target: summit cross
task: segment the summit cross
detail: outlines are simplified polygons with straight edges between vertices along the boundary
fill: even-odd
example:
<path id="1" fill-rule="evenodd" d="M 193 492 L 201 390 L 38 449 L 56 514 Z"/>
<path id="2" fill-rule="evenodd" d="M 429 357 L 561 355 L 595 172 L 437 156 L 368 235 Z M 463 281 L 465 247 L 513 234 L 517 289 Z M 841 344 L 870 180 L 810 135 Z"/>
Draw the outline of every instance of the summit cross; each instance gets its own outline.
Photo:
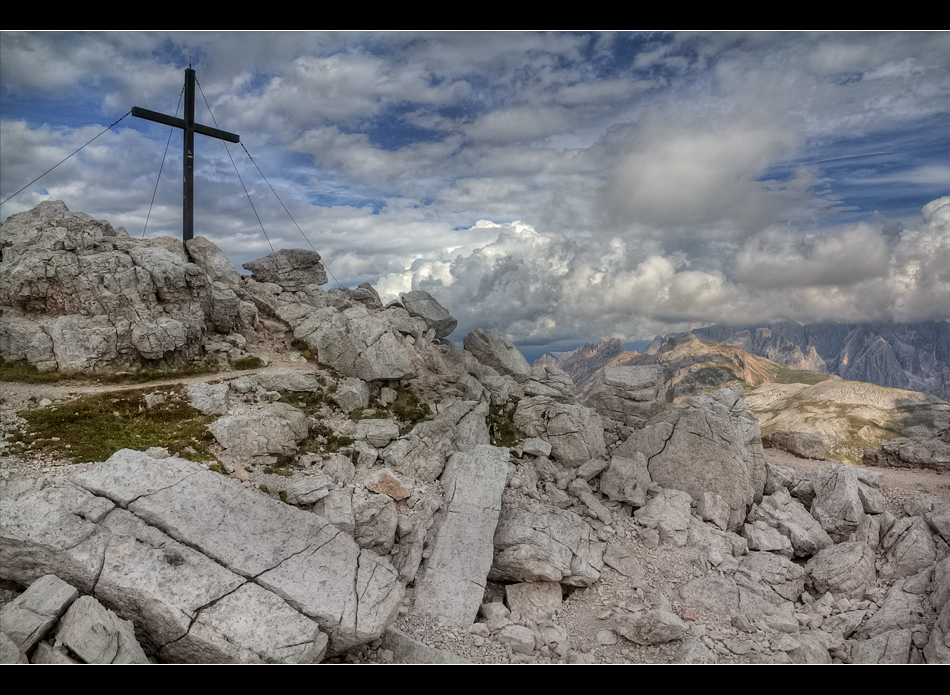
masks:
<path id="1" fill-rule="evenodd" d="M 183 119 L 166 115 L 138 107 L 133 107 L 131 111 L 132 116 L 183 129 L 184 133 L 183 154 L 183 224 L 182 241 L 186 242 L 194 237 L 194 135 L 197 133 L 230 142 L 240 143 L 239 135 L 195 123 L 195 95 L 196 73 L 190 66 L 185 71 L 185 106 Z"/>

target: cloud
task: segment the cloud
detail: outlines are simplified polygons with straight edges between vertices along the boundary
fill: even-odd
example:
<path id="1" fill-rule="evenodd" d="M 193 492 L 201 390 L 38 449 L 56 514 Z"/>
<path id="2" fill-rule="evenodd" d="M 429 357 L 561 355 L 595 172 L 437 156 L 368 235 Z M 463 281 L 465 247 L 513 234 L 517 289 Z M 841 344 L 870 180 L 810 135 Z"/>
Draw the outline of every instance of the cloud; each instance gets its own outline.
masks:
<path id="1" fill-rule="evenodd" d="M 859 224 L 847 228 L 823 233 L 798 234 L 792 229 L 770 228 L 747 240 L 735 261 L 735 278 L 756 288 L 782 288 L 802 286 L 845 286 L 871 279 L 880 279 L 887 271 L 890 253 L 883 227 L 875 228 L 868 224 Z"/>
<path id="2" fill-rule="evenodd" d="M 902 231 L 898 240 L 889 246 L 881 225 L 858 224 L 816 236 L 790 227 L 764 229 L 736 253 L 733 273 L 696 269 L 692 259 L 684 253 L 664 254 L 654 245 L 632 246 L 617 238 L 568 239 L 538 231 L 524 223 L 496 224 L 482 221 L 478 228 L 498 232 L 493 241 L 449 261 L 418 260 L 409 267 L 381 278 L 376 288 L 390 299 L 410 289 L 427 289 L 460 320 L 456 339 L 475 327 L 492 325 L 517 338 L 519 344 L 544 345 L 617 336 L 636 340 L 717 322 L 742 323 L 771 320 L 783 316 L 805 321 L 826 320 L 928 320 L 945 316 L 950 296 L 950 240 L 946 234 L 950 197 L 927 205 L 923 224 Z"/>
<path id="3" fill-rule="evenodd" d="M 638 338 L 713 321 L 747 321 L 782 314 L 805 320 L 932 316 L 947 298 L 946 232 L 914 219 L 913 211 L 945 189 L 950 73 L 945 32 L 820 33 L 286 32 L 2 32 L 2 181 L 4 197 L 52 166 L 134 105 L 173 112 L 186 63 L 193 55 L 201 88 L 199 121 L 207 121 L 206 96 L 220 127 L 237 133 L 268 179 L 266 184 L 238 147 L 231 150 L 242 178 L 239 183 L 221 143 L 199 137 L 196 226 L 223 247 L 237 265 L 269 251 L 261 225 L 276 248 L 308 246 L 271 192 L 272 185 L 340 282 L 372 281 L 389 294 L 415 286 L 430 289 L 468 326 L 495 322 L 521 341 L 580 341 L 619 334 Z M 51 196 L 139 235 L 149 214 L 148 235 L 180 233 L 180 136 L 175 132 L 153 208 L 150 200 L 169 131 L 156 125 L 128 119 L 3 208 L 8 216 Z"/>

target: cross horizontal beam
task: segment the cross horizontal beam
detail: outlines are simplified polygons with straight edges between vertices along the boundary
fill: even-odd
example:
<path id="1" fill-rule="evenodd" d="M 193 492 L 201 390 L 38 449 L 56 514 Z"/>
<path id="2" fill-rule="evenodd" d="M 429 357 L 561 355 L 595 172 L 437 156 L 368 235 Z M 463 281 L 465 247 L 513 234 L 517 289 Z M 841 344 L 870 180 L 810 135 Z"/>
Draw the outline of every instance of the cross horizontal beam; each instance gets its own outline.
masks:
<path id="1" fill-rule="evenodd" d="M 186 120 L 170 116 L 139 107 L 132 107 L 130 115 L 162 124 L 182 129 L 186 129 Z M 235 143 L 240 143 L 240 139 L 239 135 L 218 129 L 195 123 L 194 126 L 194 132 L 200 134 Z"/>

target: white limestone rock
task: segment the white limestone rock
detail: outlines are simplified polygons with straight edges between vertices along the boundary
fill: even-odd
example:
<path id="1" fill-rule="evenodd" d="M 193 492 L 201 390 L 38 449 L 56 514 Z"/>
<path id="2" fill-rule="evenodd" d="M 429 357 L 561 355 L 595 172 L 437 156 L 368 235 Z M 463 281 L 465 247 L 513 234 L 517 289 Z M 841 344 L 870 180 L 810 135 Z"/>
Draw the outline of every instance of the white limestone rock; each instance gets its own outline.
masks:
<path id="1" fill-rule="evenodd" d="M 501 494 L 506 484 L 508 455 L 507 448 L 484 445 L 471 450 L 452 454 L 441 477 L 446 496 L 442 520 L 422 576 L 417 582 L 415 593 L 415 611 L 438 620 L 463 627 L 473 624 L 482 600 L 488 574 L 492 565 L 493 541 L 501 507 Z"/>
<path id="2" fill-rule="evenodd" d="M 80 596 L 70 607 L 59 624 L 55 638 L 65 646 L 85 664 L 149 664 L 147 657 L 135 638 L 135 630 L 131 622 L 121 619 L 90 596 Z"/>
<path id="3" fill-rule="evenodd" d="M 432 482 L 440 476 L 449 457 L 457 451 L 467 451 L 490 442 L 487 420 L 489 411 L 487 402 L 456 401 L 448 404 L 433 420 L 420 423 L 407 435 L 389 444 L 380 454 L 388 466 L 400 473 L 427 482 Z"/>
<path id="4" fill-rule="evenodd" d="M 489 579 L 518 582 L 552 581 L 575 586 L 590 586 L 599 579 L 603 568 L 605 544 L 599 541 L 591 528 L 577 514 L 526 500 L 506 497 L 503 501 L 501 514 L 494 537 L 495 555 Z"/>
<path id="5" fill-rule="evenodd" d="M 463 345 L 465 350 L 473 354 L 480 362 L 497 370 L 500 374 L 516 377 L 528 375 L 531 371 L 530 366 L 520 351 L 496 328 L 480 328 L 472 331 L 463 338 Z"/>
<path id="6" fill-rule="evenodd" d="M 240 577 L 254 578 L 257 584 L 283 598 L 329 634 L 331 654 L 377 638 L 398 608 L 403 594 L 394 567 L 371 551 L 361 549 L 353 540 L 316 514 L 308 513 L 245 488 L 231 479 L 203 470 L 195 464 L 175 458 L 158 460 L 125 450 L 75 478 L 81 486 L 124 503 L 138 518 L 212 559 Z"/>
<path id="7" fill-rule="evenodd" d="M 54 575 L 45 575 L 32 583 L 22 594 L 2 608 L 2 622 L 4 637 L 12 640 L 21 652 L 28 653 L 42 640 L 74 601 L 79 597 L 79 591 Z"/>
<path id="8" fill-rule="evenodd" d="M 427 292 L 420 290 L 415 290 L 401 295 L 402 304 L 411 316 L 422 318 L 428 327 L 435 331 L 435 338 L 444 338 L 450 335 L 457 327 L 457 320 Z"/>
<path id="9" fill-rule="evenodd" d="M 196 383 L 187 386 L 186 393 L 192 406 L 204 414 L 223 415 L 227 413 L 230 406 L 229 395 L 230 388 L 228 384 L 218 384 Z"/>
<path id="10" fill-rule="evenodd" d="M 553 458 L 566 467 L 574 468 L 592 459 L 606 459 L 606 447 L 602 420 L 596 412 L 581 405 L 561 403 L 547 396 L 537 396 L 520 400 L 513 418 L 514 426 L 529 437 L 545 439 L 551 446 Z"/>
<path id="11" fill-rule="evenodd" d="M 666 401 L 663 380 L 663 368 L 658 365 L 607 367 L 600 371 L 583 402 L 603 416 L 630 426 L 638 426 L 665 409 Z"/>
<path id="12" fill-rule="evenodd" d="M 260 407 L 254 414 L 225 416 L 207 426 L 219 443 L 232 454 L 244 459 L 253 460 L 261 457 L 272 458 L 279 455 L 290 456 L 295 455 L 298 443 L 308 435 L 309 423 L 307 416 L 300 410 L 284 403 L 272 403 Z"/>
<path id="13" fill-rule="evenodd" d="M 243 264 L 244 268 L 251 271 L 255 281 L 278 284 L 284 291 L 291 292 L 304 291 L 309 285 L 322 285 L 327 283 L 328 278 L 319 253 L 302 249 L 282 249 L 264 257 Z"/>
<path id="14" fill-rule="evenodd" d="M 612 452 L 617 456 L 632 457 L 637 451 L 645 454 L 651 479 L 662 487 L 684 491 L 697 500 L 706 492 L 716 493 L 730 506 L 729 530 L 740 529 L 750 505 L 761 498 L 765 483 L 765 466 L 757 420 L 743 400 L 741 388 L 720 389 L 710 396 L 690 398 L 656 416 L 642 429 L 634 430 L 625 442 Z"/>

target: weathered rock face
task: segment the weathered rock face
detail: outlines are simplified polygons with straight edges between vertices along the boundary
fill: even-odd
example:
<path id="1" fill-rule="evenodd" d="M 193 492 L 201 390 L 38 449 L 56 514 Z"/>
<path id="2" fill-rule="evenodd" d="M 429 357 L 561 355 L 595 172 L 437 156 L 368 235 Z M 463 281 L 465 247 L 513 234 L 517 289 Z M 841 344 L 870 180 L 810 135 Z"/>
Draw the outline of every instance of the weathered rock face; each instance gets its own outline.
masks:
<path id="1" fill-rule="evenodd" d="M 3 268 L 0 277 L 0 356 L 8 360 L 25 360 L 40 369 L 66 372 L 107 371 L 153 364 L 176 367 L 199 354 L 204 336 L 209 329 L 230 332 L 253 324 L 257 312 L 217 278 L 234 279 L 221 270 L 213 277 L 189 259 L 180 242 L 167 237 L 145 240 L 132 240 L 123 229 L 115 230 L 106 222 L 95 220 L 83 213 L 71 213 L 62 202 L 49 201 L 28 212 L 12 216 L 2 225 Z M 208 241 L 198 243 L 208 267 L 219 268 L 221 253 Z"/>
<path id="2" fill-rule="evenodd" d="M 761 498 L 765 482 L 765 467 L 757 421 L 744 402 L 740 388 L 718 390 L 710 397 L 691 398 L 655 417 L 646 427 L 634 431 L 626 441 L 614 451 L 615 455 L 632 458 L 639 451 L 647 458 L 649 472 L 652 480 L 662 486 L 687 492 L 697 501 L 707 492 L 717 493 L 731 509 L 729 528 L 735 530 L 740 528 L 750 505 Z"/>
<path id="3" fill-rule="evenodd" d="M 481 362 L 497 370 L 502 374 L 512 376 L 527 375 L 532 369 L 520 351 L 496 328 L 474 329 L 464 337 L 463 342 L 465 350 L 469 351 Z"/>
<path id="4" fill-rule="evenodd" d="M 748 351 L 797 368 L 840 375 L 843 379 L 869 382 L 883 386 L 929 392 L 945 399 L 949 396 L 947 376 L 950 365 L 948 333 L 950 328 L 945 320 L 907 324 L 889 322 L 872 324 L 819 323 L 803 325 L 789 321 L 763 326 L 713 326 L 692 331 L 702 339 L 737 345 Z M 942 213 L 924 208 L 925 219 L 934 214 L 946 214 L 944 205 Z"/>
<path id="5" fill-rule="evenodd" d="M 302 249 L 282 249 L 265 257 L 242 264 L 244 268 L 251 271 L 253 278 L 259 282 L 276 284 L 289 292 L 304 291 L 311 285 L 322 285 L 327 283 L 328 278 L 319 253 Z"/>
<path id="6" fill-rule="evenodd" d="M 585 400 L 585 404 L 604 416 L 631 426 L 637 426 L 665 409 L 665 395 L 663 385 L 663 368 L 655 365 L 639 366 L 607 367 L 600 372 Z"/>

